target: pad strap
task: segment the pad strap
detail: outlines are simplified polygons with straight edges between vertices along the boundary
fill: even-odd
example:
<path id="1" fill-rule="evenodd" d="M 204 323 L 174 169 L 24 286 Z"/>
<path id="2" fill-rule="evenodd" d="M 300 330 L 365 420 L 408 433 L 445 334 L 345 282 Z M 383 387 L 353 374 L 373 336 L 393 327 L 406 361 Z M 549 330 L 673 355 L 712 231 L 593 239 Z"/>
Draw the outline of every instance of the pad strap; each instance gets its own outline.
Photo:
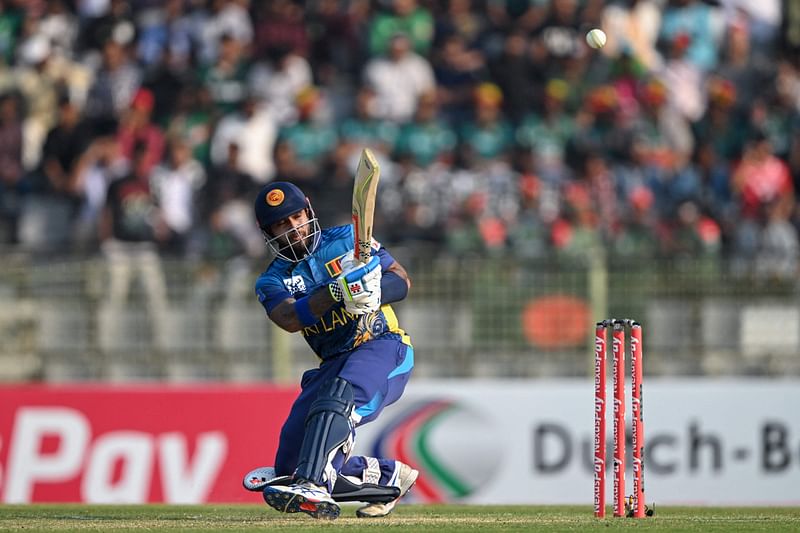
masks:
<path id="1" fill-rule="evenodd" d="M 363 482 L 366 483 L 378 484 L 380 480 L 381 476 L 381 471 L 380 464 L 377 458 L 371 457 L 366 457 L 366 467 L 363 472 Z"/>

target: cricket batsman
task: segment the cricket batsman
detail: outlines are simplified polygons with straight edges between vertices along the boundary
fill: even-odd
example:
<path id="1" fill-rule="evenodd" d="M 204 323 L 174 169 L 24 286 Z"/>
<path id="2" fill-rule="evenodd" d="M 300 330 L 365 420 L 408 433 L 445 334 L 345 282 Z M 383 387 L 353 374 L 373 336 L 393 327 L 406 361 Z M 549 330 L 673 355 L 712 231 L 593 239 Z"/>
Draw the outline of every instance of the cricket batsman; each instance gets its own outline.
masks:
<path id="1" fill-rule="evenodd" d="M 262 490 L 265 502 L 277 510 L 288 513 L 303 512 L 315 518 L 336 519 L 341 511 L 337 501 L 371 502 L 357 510 L 358 517 L 386 516 L 417 479 L 418 471 L 396 460 L 352 455 L 357 427 L 377 418 L 385 407 L 400 399 L 414 365 L 414 353 L 409 338 L 400 327 L 390 304 L 405 298 L 411 285 L 406 270 L 373 238 L 370 260 L 364 264 L 354 259 L 354 229 L 351 224 L 322 230 L 309 200 L 297 186 L 287 182 L 273 182 L 262 188 L 255 201 L 255 215 L 267 244 L 276 257 L 256 281 L 255 292 L 270 319 L 285 331 L 301 333 L 320 361 L 319 366 L 303 373 L 300 391 L 282 428 L 272 476 L 263 476 L 268 467 L 254 470 L 245 477 L 244 486 L 250 490 Z"/>

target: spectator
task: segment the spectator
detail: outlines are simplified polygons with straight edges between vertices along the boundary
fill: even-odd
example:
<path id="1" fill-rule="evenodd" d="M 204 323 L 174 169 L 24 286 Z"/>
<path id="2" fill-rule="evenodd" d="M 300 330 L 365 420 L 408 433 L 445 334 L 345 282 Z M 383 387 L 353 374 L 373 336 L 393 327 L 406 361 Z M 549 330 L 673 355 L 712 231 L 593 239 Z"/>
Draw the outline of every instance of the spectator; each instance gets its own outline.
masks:
<path id="1" fill-rule="evenodd" d="M 547 257 L 550 251 L 548 247 L 549 238 L 547 222 L 553 210 L 549 204 L 557 193 L 539 178 L 535 171 L 536 166 L 534 154 L 529 150 L 518 150 L 516 154 L 516 166 L 520 173 L 518 183 L 519 189 L 518 193 L 519 210 L 516 219 L 509 229 L 509 243 L 515 254 L 524 259 L 543 259 Z"/>
<path id="2" fill-rule="evenodd" d="M 205 172 L 201 164 L 192 158 L 190 146 L 180 138 L 170 140 L 167 161 L 154 169 L 150 181 L 150 186 L 159 217 L 165 226 L 167 235 L 160 240 L 160 249 L 164 252 L 181 256 L 190 251 L 192 231 L 198 225 L 197 207 L 199 203 L 199 191 L 206 181 Z"/>
<path id="3" fill-rule="evenodd" d="M 619 102 L 616 90 L 612 85 L 604 84 L 593 88 L 586 96 L 575 118 L 575 129 L 574 133 L 567 143 L 567 159 L 573 167 L 580 167 L 584 158 L 590 153 L 602 153 L 614 162 L 626 161 L 630 156 L 633 132 L 632 125 L 620 112 Z"/>
<path id="4" fill-rule="evenodd" d="M 15 56 L 17 41 L 23 18 L 23 11 L 10 2 L 0 2 L 0 60 L 3 65 L 10 65 Z"/>
<path id="5" fill-rule="evenodd" d="M 728 239 L 737 220 L 736 207 L 732 195 L 730 179 L 732 165 L 729 160 L 720 156 L 713 146 L 710 140 L 702 138 L 696 147 L 691 163 L 698 171 L 701 183 L 701 188 L 699 205 L 702 211 L 707 213 L 720 223 L 724 239 Z"/>
<path id="6" fill-rule="evenodd" d="M 198 27 L 195 37 L 199 42 L 199 56 L 200 64 L 205 66 L 215 64 L 220 53 L 219 46 L 223 36 L 227 36 L 231 40 L 237 42 L 243 48 L 249 47 L 253 40 L 254 33 L 251 19 L 245 6 L 249 0 L 210 0 L 211 11 Z"/>
<path id="7" fill-rule="evenodd" d="M 568 99 L 571 89 L 565 81 L 560 79 L 552 79 L 547 83 L 543 100 L 541 113 L 537 112 L 532 112 L 526 115 L 516 131 L 516 140 L 518 145 L 531 152 L 532 159 L 536 165 L 536 171 L 543 180 L 553 183 L 565 180 L 569 173 L 566 163 L 565 156 L 567 145 L 575 131 L 575 122 L 565 110 L 565 103 Z"/>
<path id="8" fill-rule="evenodd" d="M 339 148 L 335 150 L 321 171 L 325 178 L 317 183 L 317 187 L 308 192 L 314 206 L 315 213 L 318 218 L 332 224 L 347 224 L 352 223 L 351 211 L 341 208 L 351 204 L 353 193 L 353 178 L 360 156 L 360 150 L 350 153 L 347 149 L 345 144 L 340 144 Z M 388 165 L 383 163 L 387 160 L 383 157 L 378 162 L 382 164 L 381 171 L 381 184 L 384 188 L 392 180 L 386 180 Z M 382 209 L 378 209 L 375 215 L 375 225 L 377 226 L 382 215 Z M 378 151 L 375 155 L 386 154 Z M 367 145 L 358 145 L 359 148 Z"/>
<path id="9" fill-rule="evenodd" d="M 657 44 L 661 23 L 661 10 L 658 4 L 653 0 L 616 0 L 608 4 L 604 9 L 602 26 L 608 38 L 602 52 L 612 58 L 626 53 L 650 72 L 659 70 L 661 66 L 661 56 L 657 49 Z"/>
<path id="10" fill-rule="evenodd" d="M 463 38 L 456 33 L 443 38 L 440 53 L 434 63 L 434 70 L 441 109 L 444 118 L 452 124 L 459 125 L 471 115 L 473 92 L 478 84 L 486 77 L 485 62 L 482 54 L 474 50 L 468 49 Z"/>
<path id="11" fill-rule="evenodd" d="M 65 96 L 60 102 L 58 123 L 48 132 L 42 152 L 41 163 L 31 175 L 31 196 L 25 205 L 21 235 L 21 239 L 27 247 L 43 249 L 65 249 L 71 242 L 73 225 L 77 215 L 77 211 L 82 201 L 82 194 L 76 184 L 75 166 L 79 158 L 88 145 L 90 137 L 89 131 L 85 123 L 81 121 L 78 108 Z"/>
<path id="12" fill-rule="evenodd" d="M 621 210 L 618 205 L 615 179 L 603 154 L 599 153 L 589 153 L 583 162 L 583 166 L 577 174 L 576 178 L 564 184 L 563 194 L 567 209 L 572 211 L 581 226 L 591 225 L 606 242 L 611 242 L 618 229 L 619 219 Z"/>
<path id="13" fill-rule="evenodd" d="M 637 149 L 645 151 L 644 157 L 652 164 L 666 169 L 685 166 L 689 160 L 694 148 L 694 140 L 689 122 L 672 107 L 667 102 L 668 89 L 660 79 L 653 78 L 642 83 L 639 92 L 639 100 L 641 104 L 641 111 L 634 123 L 634 132 Z"/>
<path id="14" fill-rule="evenodd" d="M 655 259 L 659 252 L 659 236 L 657 232 L 657 218 L 653 209 L 654 196 L 651 190 L 643 186 L 638 186 L 631 191 L 627 198 L 627 208 L 624 221 L 620 230 L 613 237 L 613 252 L 620 257 L 631 260 L 649 261 Z"/>
<path id="15" fill-rule="evenodd" d="M 740 157 L 745 141 L 749 134 L 749 127 L 747 117 L 737 112 L 736 104 L 738 97 L 735 85 L 731 82 L 717 76 L 711 76 L 706 86 L 708 105 L 707 110 L 701 118 L 692 124 L 694 137 L 702 142 L 708 142 L 715 152 L 721 157 L 730 161 L 736 160 Z"/>
<path id="16" fill-rule="evenodd" d="M 775 75 L 768 63 L 753 54 L 750 31 L 745 21 L 739 19 L 737 22 L 729 25 L 726 32 L 722 50 L 722 62 L 714 72 L 722 79 L 730 81 L 737 95 L 736 108 L 736 113 L 742 113 L 745 107 L 761 93 L 767 81 Z"/>
<path id="17" fill-rule="evenodd" d="M 132 11 L 131 4 L 124 0 L 109 0 L 105 2 L 78 2 L 81 19 L 81 26 L 78 33 L 80 40 L 79 49 L 89 52 L 86 56 L 93 59 L 94 52 L 104 49 L 109 41 L 113 41 L 122 46 L 130 45 L 135 33 L 135 22 L 132 17 Z"/>
<path id="18" fill-rule="evenodd" d="M 659 74 L 668 89 L 670 107 L 675 107 L 688 121 L 696 121 L 701 118 L 706 108 L 706 104 L 704 87 L 705 73 L 696 64 L 689 60 L 687 53 L 692 39 L 687 33 L 676 34 L 669 44 L 663 69 Z"/>
<path id="19" fill-rule="evenodd" d="M 238 255 L 259 256 L 263 250 L 263 237 L 251 220 L 252 214 L 251 196 L 258 188 L 257 182 L 248 174 L 239 170 L 239 147 L 234 141 L 228 145 L 228 156 L 222 164 L 213 167 L 202 190 L 201 211 L 201 220 L 206 221 L 209 231 L 205 242 L 206 253 L 213 258 L 227 259 Z"/>
<path id="20" fill-rule="evenodd" d="M 319 114 L 324 104 L 322 95 L 316 87 L 309 86 L 297 95 L 298 121 L 294 124 L 284 127 L 279 133 L 280 139 L 290 145 L 299 165 L 304 167 L 303 175 L 308 176 L 313 180 L 322 179 L 322 169 L 326 167 L 329 159 L 338 143 L 338 134 L 335 127 Z"/>
<path id="21" fill-rule="evenodd" d="M 225 34 L 220 37 L 219 52 L 214 63 L 201 70 L 200 75 L 201 84 L 208 89 L 211 98 L 220 114 L 225 114 L 236 109 L 244 99 L 247 93 L 247 78 L 249 67 L 243 53 L 243 43 L 239 42 L 231 34 Z"/>
<path id="22" fill-rule="evenodd" d="M 437 41 L 443 37 L 455 35 L 464 42 L 467 49 L 477 49 L 487 29 L 488 23 L 485 15 L 473 5 L 472 0 L 446 0 L 444 11 L 435 15 L 435 36 Z"/>
<path id="23" fill-rule="evenodd" d="M 145 145 L 140 142 L 134 145 L 129 173 L 109 185 L 99 228 L 102 250 L 108 262 L 109 276 L 107 291 L 109 308 L 117 311 L 126 305 L 133 271 L 139 274 L 148 299 L 149 309 L 155 325 L 162 325 L 161 319 L 167 307 L 167 296 L 166 285 L 156 245 L 169 238 L 168 228 L 158 215 L 156 200 L 150 188 L 150 175 L 146 170 L 149 164 Z"/>
<path id="24" fill-rule="evenodd" d="M 668 233 L 662 238 L 663 246 L 663 251 L 667 256 L 682 259 L 718 259 L 721 248 L 721 230 L 715 221 L 701 213 L 699 208 L 694 202 L 688 201 L 681 204 L 677 209 L 673 223 L 666 229 Z"/>
<path id="25" fill-rule="evenodd" d="M 178 137 L 187 141 L 192 149 L 193 158 L 206 165 L 210 164 L 210 150 L 212 129 L 218 117 L 212 103 L 209 92 L 203 88 L 186 85 L 177 96 L 176 105 L 170 116 L 167 128 L 167 136 L 172 137 Z"/>
<path id="26" fill-rule="evenodd" d="M 313 186 L 308 189 L 310 190 L 315 186 L 314 180 L 319 177 L 313 174 L 314 169 L 304 164 L 299 160 L 294 148 L 294 144 L 285 139 L 278 138 L 275 148 L 275 159 L 276 173 L 274 181 L 284 181 L 290 178 L 298 182 L 305 182 Z"/>
<path id="27" fill-rule="evenodd" d="M 518 2 L 514 0 L 500 0 L 498 1 L 487 2 L 486 8 L 487 16 L 493 29 L 503 33 L 513 30 L 515 27 L 527 33 L 540 27 L 547 13 L 548 2 Z"/>
<path id="28" fill-rule="evenodd" d="M 785 159 L 790 156 L 792 139 L 797 134 L 800 123 L 800 77 L 795 69 L 788 62 L 782 61 L 777 64 L 777 77 L 773 88 L 760 91 L 759 97 L 754 99 L 749 110 L 751 127 L 764 131 L 768 137 L 776 155 Z"/>
<path id="29" fill-rule="evenodd" d="M 162 7 L 152 7 L 144 11 L 141 15 L 137 45 L 137 55 L 145 65 L 155 65 L 161 63 L 167 55 L 173 64 L 187 65 L 191 60 L 193 31 L 191 22 L 185 11 L 185 0 L 167 0 Z"/>
<path id="30" fill-rule="evenodd" d="M 800 242 L 798 238 L 797 230 L 790 222 L 787 210 L 778 201 L 765 204 L 765 223 L 760 235 L 758 252 L 755 256 L 755 275 L 757 279 L 770 281 L 774 280 L 793 282 L 797 278 L 800 255 Z"/>
<path id="31" fill-rule="evenodd" d="M 44 144 L 42 161 L 40 167 L 39 176 L 43 179 L 38 188 L 40 192 L 59 195 L 64 194 L 70 196 L 75 193 L 74 170 L 77 161 L 87 147 L 91 137 L 86 124 L 82 121 L 79 109 L 68 97 L 62 97 L 59 106 L 59 115 L 58 122 L 48 133 Z"/>
<path id="32" fill-rule="evenodd" d="M 405 122 L 412 118 L 421 95 L 435 90 L 435 82 L 433 70 L 429 62 L 421 56 L 410 50 L 410 39 L 404 34 L 394 34 L 390 40 L 387 57 L 372 58 L 364 67 L 364 81 L 375 90 L 377 97 L 377 112 L 380 117 L 399 122 Z"/>
<path id="33" fill-rule="evenodd" d="M 367 45 L 369 21 L 371 13 L 370 0 L 360 0 L 348 2 L 343 10 L 338 0 L 322 0 L 317 3 L 316 9 L 307 20 L 307 26 L 315 29 L 309 36 L 311 43 L 310 61 L 321 68 L 328 68 L 332 67 L 352 80 L 357 80 L 362 66 L 368 57 Z M 298 45 L 294 49 L 301 49 Z"/>
<path id="34" fill-rule="evenodd" d="M 800 56 L 800 13 L 795 9 L 795 5 L 789 0 L 782 0 L 781 27 L 779 39 L 781 50 L 786 58 Z"/>
<path id="35" fill-rule="evenodd" d="M 784 214 L 792 211 L 795 199 L 793 182 L 786 163 L 774 155 L 772 147 L 766 135 L 762 132 L 756 132 L 746 146 L 741 160 L 734 170 L 732 177 L 733 189 L 740 202 L 740 217 L 747 219 L 757 219 L 766 204 L 776 203 L 775 209 L 781 210 Z"/>
<path id="36" fill-rule="evenodd" d="M 596 224 L 596 218 L 591 208 L 591 201 L 587 196 L 584 188 L 575 188 L 573 194 L 567 195 L 563 210 L 560 217 L 554 221 L 551 227 L 550 238 L 557 258 L 570 262 L 584 262 L 602 246 L 602 240 Z"/>
<path id="37" fill-rule="evenodd" d="M 489 165 L 503 163 L 510 167 L 514 138 L 514 132 L 512 127 L 502 114 L 502 102 L 503 96 L 500 90 L 496 85 L 488 83 L 478 85 L 473 92 L 473 118 L 463 124 L 459 130 L 461 162 L 466 168 L 484 168 Z"/>
<path id="38" fill-rule="evenodd" d="M 488 67 L 491 79 L 499 86 L 505 97 L 503 103 L 505 113 L 516 125 L 533 110 L 534 102 L 540 101 L 542 95 L 543 77 L 543 69 L 534 68 L 529 55 L 529 42 L 524 32 L 517 30 L 512 30 L 504 38 L 502 52 L 489 60 Z"/>
<path id="39" fill-rule="evenodd" d="M 476 256 L 485 254 L 490 250 L 504 247 L 506 236 L 505 229 L 495 218 L 483 216 L 486 210 L 487 198 L 483 192 L 474 192 L 460 205 L 459 205 L 449 219 L 446 235 L 446 245 L 449 252 L 457 256 Z"/>
<path id="40" fill-rule="evenodd" d="M 446 124 L 438 118 L 438 104 L 435 93 L 428 93 L 421 96 L 414 120 L 404 125 L 401 129 L 395 149 L 395 154 L 399 161 L 409 166 L 425 169 L 436 163 L 442 164 L 448 168 L 454 163 L 455 151 L 457 147 L 457 137 L 454 131 Z"/>
<path id="41" fill-rule="evenodd" d="M 343 120 L 339 128 L 339 136 L 342 149 L 347 160 L 353 162 L 357 161 L 363 148 L 368 147 L 381 159 L 388 159 L 391 155 L 396 142 L 399 128 L 396 123 L 377 117 L 376 108 L 376 95 L 370 86 L 363 86 L 357 91 L 354 112 L 350 117 Z M 316 202 L 315 205 L 320 206 L 324 202 Z M 330 217 L 319 217 L 329 221 Z"/>
<path id="42" fill-rule="evenodd" d="M 0 98 L 0 242 L 6 244 L 12 244 L 18 241 L 17 227 L 20 208 L 26 187 L 23 177 L 22 150 L 22 122 L 18 113 L 19 105 L 16 97 L 11 94 L 2 94 Z"/>
<path id="43" fill-rule="evenodd" d="M 201 0 L 54 2 L 0 2 L 0 93 L 18 92 L 24 105 L 12 110 L 7 96 L 0 100 L 0 134 L 5 162 L 0 200 L 4 241 L 19 240 L 47 251 L 74 242 L 73 250 L 92 250 L 109 183 L 128 178 L 135 145 L 146 151 L 139 165 L 158 207 L 181 206 L 151 226 L 150 246 L 195 243 L 184 222 L 202 212 L 210 229 L 206 250 L 218 257 L 260 254 L 237 192 L 212 209 L 188 192 L 186 173 L 218 173 L 233 182 L 264 183 L 275 178 L 306 181 L 309 193 L 339 204 L 347 196 L 356 157 L 365 145 L 375 149 L 383 168 L 380 218 L 387 240 L 445 242 L 459 253 L 489 254 L 501 251 L 532 258 L 579 243 L 603 242 L 627 257 L 652 256 L 647 240 L 666 257 L 702 257 L 709 249 L 715 224 L 727 251 L 739 258 L 779 248 L 793 255 L 788 225 L 800 226 L 793 190 L 800 184 L 800 79 L 793 55 L 781 60 L 779 46 L 791 47 L 792 10 L 786 10 L 781 44 L 773 43 L 776 2 L 721 2 L 722 10 L 707 0 L 559 0 L 422 3 L 414 0 L 354 1 L 321 0 L 307 5 L 297 1 Z M 591 51 L 584 42 L 585 29 L 602 23 L 610 39 L 602 51 Z M 175 138 L 175 152 L 162 164 L 164 137 Z M 472 116 L 474 88 L 482 87 L 478 116 Z M 748 141 L 752 131 L 761 132 L 770 148 Z M 746 272 L 765 271 L 747 259 Z M 513 123 L 514 135 L 507 139 L 505 121 Z"/>
<path id="44" fill-rule="evenodd" d="M 108 132 L 116 121 L 117 117 L 124 113 L 128 108 L 141 83 L 142 75 L 139 68 L 128 58 L 128 51 L 124 44 L 110 38 L 103 46 L 103 62 L 89 90 L 85 110 L 86 116 L 92 123 L 96 131 Z"/>
<path id="45" fill-rule="evenodd" d="M 156 165 L 160 163 L 164 153 L 165 143 L 164 134 L 160 127 L 151 121 L 151 117 L 154 104 L 154 97 L 152 92 L 143 88 L 138 90 L 130 103 L 130 108 L 124 112 L 117 133 L 117 138 L 122 156 L 132 161 L 134 148 L 137 144 L 141 144 L 144 151 L 142 164 L 144 173 L 149 174 Z"/>
<path id="46" fill-rule="evenodd" d="M 261 57 L 277 57 L 288 52 L 308 59 L 310 50 L 310 36 L 304 19 L 305 13 L 301 3 L 293 0 L 274 0 L 269 2 L 257 3 L 255 29 L 254 55 Z"/>
<path id="47" fill-rule="evenodd" d="M 453 175 L 449 166 L 438 164 L 422 170 L 410 164 L 396 185 L 402 200 L 397 207 L 400 211 L 391 217 L 392 225 L 383 228 L 390 230 L 386 239 L 398 241 L 442 244 L 446 236 L 446 229 L 442 223 L 451 212 L 453 200 L 446 187 L 452 184 Z"/>
<path id="48" fill-rule="evenodd" d="M 307 59 L 288 48 L 278 48 L 265 57 L 266 61 L 258 61 L 251 69 L 248 81 L 250 93 L 258 98 L 268 102 L 279 125 L 291 124 L 297 120 L 297 111 L 295 105 L 295 100 L 300 91 L 313 84 L 313 77 L 310 65 Z"/>
<path id="49" fill-rule="evenodd" d="M 734 269 L 739 275 L 753 272 L 753 262 L 756 255 L 762 247 L 762 229 L 766 219 L 765 215 L 770 211 L 770 220 L 775 224 L 771 238 L 776 239 L 778 234 L 784 233 L 781 227 L 780 220 L 788 218 L 793 210 L 795 200 L 794 187 L 787 164 L 775 156 L 768 138 L 763 132 L 756 132 L 745 146 L 741 159 L 734 169 L 731 181 L 734 196 L 739 206 L 733 244 Z"/>
<path id="50" fill-rule="evenodd" d="M 74 186 L 75 194 L 80 196 L 81 202 L 80 209 L 75 221 L 74 236 L 75 247 L 82 250 L 95 250 L 101 236 L 101 218 L 106 205 L 106 201 L 109 185 L 116 180 L 124 177 L 128 174 L 129 163 L 120 152 L 119 145 L 112 136 L 95 138 L 75 163 L 74 172 Z"/>
<path id="51" fill-rule="evenodd" d="M 152 121 L 162 128 L 166 128 L 171 117 L 177 112 L 179 99 L 185 87 L 190 86 L 188 64 L 182 64 L 170 50 L 166 49 L 144 77 L 143 87 L 152 92 L 154 99 L 152 114 Z M 191 87 L 191 91 L 198 91 L 202 89 Z"/>
<path id="52" fill-rule="evenodd" d="M 376 13 L 369 25 L 369 52 L 374 57 L 390 53 L 395 34 L 403 34 L 408 38 L 410 47 L 415 53 L 426 56 L 430 49 L 434 36 L 434 22 L 430 11 L 426 8 L 418 5 L 417 0 L 389 0 L 390 9 Z"/>
<path id="53" fill-rule="evenodd" d="M 581 17 L 577 0 L 551 0 L 546 14 L 540 25 L 533 29 L 531 35 L 547 52 L 550 57 L 556 59 L 575 57 L 582 52 L 585 46 L 583 36 L 580 31 Z"/>
<path id="54" fill-rule="evenodd" d="M 24 92 L 35 95 L 37 115 L 42 115 L 43 102 L 48 102 L 51 95 L 47 100 L 42 98 L 54 86 L 60 91 L 66 91 L 73 102 L 82 109 L 85 104 L 89 87 L 93 80 L 94 73 L 91 61 L 76 58 L 77 21 L 63 0 L 56 0 L 43 6 L 47 10 L 39 20 L 31 11 L 26 22 L 25 37 L 18 49 L 18 58 L 16 72 L 18 83 L 28 85 Z M 55 103 L 50 102 L 53 107 L 47 110 L 52 113 L 50 126 L 55 122 Z"/>
<path id="55" fill-rule="evenodd" d="M 52 52 L 48 39 L 42 35 L 35 34 L 22 42 L 18 48 L 19 55 L 17 68 L 12 71 L 6 71 L 11 78 L 11 87 L 21 94 L 26 111 L 23 120 L 23 165 L 27 171 L 33 170 L 40 163 L 42 146 L 48 132 L 56 123 L 58 111 L 59 80 L 54 78 L 48 67 Z"/>
<path id="56" fill-rule="evenodd" d="M 717 66 L 719 50 L 719 45 L 723 28 L 720 10 L 699 0 L 668 0 L 663 12 L 659 40 L 668 45 L 672 45 L 680 38 L 685 47 L 686 60 L 695 68 L 702 72 L 708 72 Z"/>
<path id="57" fill-rule="evenodd" d="M 239 111 L 225 116 L 218 124 L 211 143 L 211 163 L 218 166 L 229 159 L 229 147 L 232 142 L 238 147 L 237 163 L 239 170 L 249 175 L 258 183 L 263 184 L 271 180 L 275 172 L 275 165 L 272 156 L 278 132 L 278 126 L 270 105 L 259 101 L 252 95 L 247 95 L 240 105 Z"/>
<path id="58" fill-rule="evenodd" d="M 616 91 L 619 102 L 620 112 L 627 120 L 636 120 L 637 116 L 640 111 L 640 89 L 648 80 L 648 73 L 642 64 L 625 49 L 609 63 L 609 78 Z"/>

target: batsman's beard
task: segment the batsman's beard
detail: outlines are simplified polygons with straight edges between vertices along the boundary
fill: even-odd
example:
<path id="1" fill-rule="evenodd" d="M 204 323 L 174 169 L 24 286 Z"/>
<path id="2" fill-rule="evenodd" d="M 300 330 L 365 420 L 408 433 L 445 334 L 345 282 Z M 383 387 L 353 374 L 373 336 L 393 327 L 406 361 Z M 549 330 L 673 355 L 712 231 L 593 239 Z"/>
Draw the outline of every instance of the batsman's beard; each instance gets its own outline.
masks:
<path id="1" fill-rule="evenodd" d="M 307 222 L 290 229 L 283 233 L 274 237 L 269 237 L 265 234 L 267 244 L 277 256 L 293 262 L 297 262 L 313 253 L 319 243 L 321 232 L 317 217 L 313 217 Z"/>

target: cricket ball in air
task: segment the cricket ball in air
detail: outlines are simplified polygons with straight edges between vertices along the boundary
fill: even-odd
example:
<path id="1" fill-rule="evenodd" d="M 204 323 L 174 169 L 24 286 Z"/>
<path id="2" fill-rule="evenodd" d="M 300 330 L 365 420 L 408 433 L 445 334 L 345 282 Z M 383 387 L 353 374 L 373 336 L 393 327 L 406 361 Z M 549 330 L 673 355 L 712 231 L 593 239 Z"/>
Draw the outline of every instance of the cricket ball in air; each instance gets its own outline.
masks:
<path id="1" fill-rule="evenodd" d="M 606 43 L 607 38 L 605 33 L 600 29 L 595 28 L 589 31 L 586 35 L 586 39 L 587 43 L 591 48 L 596 49 L 602 48 Z"/>

